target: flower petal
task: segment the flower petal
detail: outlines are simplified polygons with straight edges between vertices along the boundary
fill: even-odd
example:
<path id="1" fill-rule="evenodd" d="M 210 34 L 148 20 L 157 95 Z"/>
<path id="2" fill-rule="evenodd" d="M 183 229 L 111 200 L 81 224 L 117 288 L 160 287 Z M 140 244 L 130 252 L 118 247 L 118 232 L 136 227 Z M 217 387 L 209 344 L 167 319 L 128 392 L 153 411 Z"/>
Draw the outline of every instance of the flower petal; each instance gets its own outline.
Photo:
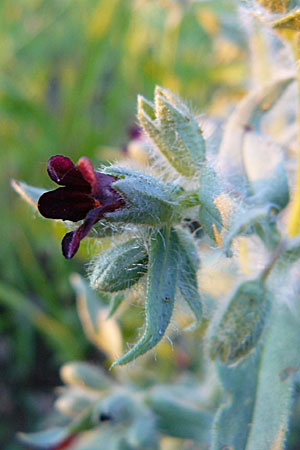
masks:
<path id="1" fill-rule="evenodd" d="M 38 204 L 38 208 L 41 215 L 47 218 L 56 219 L 68 220 L 76 222 L 77 221 L 85 218 L 89 211 L 96 207 L 96 202 L 90 196 L 85 193 L 81 193 L 69 188 L 63 187 L 55 190 L 44 193 L 39 199 Z"/>
<path id="2" fill-rule="evenodd" d="M 108 212 L 112 212 L 119 208 L 123 204 L 119 201 L 114 203 L 96 208 L 89 212 L 84 222 L 76 231 L 72 231 L 66 234 L 63 239 L 62 244 L 62 252 L 66 259 L 70 259 L 75 255 L 78 250 L 81 240 L 88 235 L 94 224 L 100 220 L 104 213 Z"/>
<path id="3" fill-rule="evenodd" d="M 81 157 L 78 162 L 77 166 L 83 177 L 89 184 L 91 187 L 91 192 L 93 195 L 96 191 L 97 187 L 97 180 L 95 172 L 93 165 L 90 160 L 86 157 Z"/>
<path id="4" fill-rule="evenodd" d="M 55 155 L 48 160 L 47 166 L 47 170 L 50 177 L 53 181 L 60 185 L 69 187 L 78 188 L 85 192 L 91 192 L 92 188 L 88 180 L 86 180 L 81 172 L 74 164 L 70 159 L 64 156 L 60 155 Z"/>
<path id="5" fill-rule="evenodd" d="M 110 186 L 118 179 L 113 176 L 97 172 L 95 172 L 96 179 L 97 185 L 96 190 L 93 196 L 99 201 L 101 205 L 105 205 L 109 204 L 114 203 L 121 200 L 121 194 L 114 189 Z"/>

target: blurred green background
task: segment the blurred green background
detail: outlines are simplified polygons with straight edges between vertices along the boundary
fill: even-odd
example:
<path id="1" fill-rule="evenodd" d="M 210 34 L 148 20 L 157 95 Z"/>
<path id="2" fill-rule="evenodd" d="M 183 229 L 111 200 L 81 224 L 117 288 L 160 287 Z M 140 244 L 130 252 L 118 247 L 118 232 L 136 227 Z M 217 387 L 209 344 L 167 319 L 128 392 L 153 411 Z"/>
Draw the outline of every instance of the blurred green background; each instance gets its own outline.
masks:
<path id="1" fill-rule="evenodd" d="M 0 65 L 1 215 L 0 348 L 0 415 L 4 417 L 0 424 L 0 447 L 9 450 L 24 448 L 14 438 L 16 430 L 33 431 L 37 419 L 48 411 L 51 405 L 53 387 L 59 384 L 58 369 L 61 364 L 74 359 L 99 360 L 104 357 L 88 343 L 77 316 L 69 276 L 74 271 L 84 274 L 91 247 L 87 239 L 75 260 L 65 262 L 60 249 L 60 240 L 64 233 L 63 226 L 41 218 L 13 192 L 9 183 L 12 178 L 48 188 L 54 187 L 46 174 L 46 162 L 53 154 L 65 154 L 75 161 L 82 155 L 88 156 L 96 165 L 119 157 L 130 138 L 129 130 L 135 123 L 137 93 L 152 99 L 154 85 L 159 84 L 176 92 L 191 105 L 194 111 L 223 115 L 231 106 L 232 100 L 241 96 L 245 87 L 247 52 L 243 35 L 238 26 L 234 1 L 108 0 L 1 0 L 0 5 Z M 125 323 L 128 335 L 136 329 L 136 319 Z"/>

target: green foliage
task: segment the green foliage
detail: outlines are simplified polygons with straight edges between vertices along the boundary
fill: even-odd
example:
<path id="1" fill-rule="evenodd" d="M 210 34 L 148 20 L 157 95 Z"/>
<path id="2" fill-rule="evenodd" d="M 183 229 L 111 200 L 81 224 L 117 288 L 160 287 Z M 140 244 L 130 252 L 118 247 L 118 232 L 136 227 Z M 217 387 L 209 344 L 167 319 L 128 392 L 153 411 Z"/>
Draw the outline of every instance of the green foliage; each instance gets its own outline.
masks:
<path id="1" fill-rule="evenodd" d="M 187 303 L 194 314 L 197 321 L 201 321 L 202 317 L 202 304 L 201 297 L 199 293 L 197 278 L 197 273 L 200 263 L 197 253 L 197 248 L 192 238 L 189 233 L 185 232 L 185 230 L 178 228 L 176 231 L 178 239 L 177 250 L 178 269 L 177 276 L 177 285 L 182 296 Z"/>
<path id="2" fill-rule="evenodd" d="M 177 271 L 177 247 L 178 239 L 176 233 L 170 228 L 166 229 L 162 228 L 150 238 L 149 262 L 146 306 L 146 328 L 141 339 L 133 348 L 114 363 L 122 365 L 129 362 L 153 348 L 163 337 L 168 326 L 172 315 L 174 304 L 176 287 Z"/>
<path id="3" fill-rule="evenodd" d="M 252 55 L 253 74 L 250 91 L 241 99 L 241 80 L 234 70 L 227 75 L 219 59 L 215 72 L 209 54 L 217 59 L 214 48 L 227 39 L 241 57 L 237 27 L 230 25 L 223 2 L 208 4 L 196 2 L 188 6 L 179 1 L 158 3 L 87 0 L 84 17 L 82 6 L 76 12 L 68 2 L 63 8 L 59 3 L 22 6 L 20 12 L 32 20 L 31 8 L 41 20 L 41 30 L 25 41 L 26 28 L 19 30 L 20 38 L 12 41 L 12 62 L 25 73 L 17 80 L 10 69 L 1 76 L 4 125 L 8 125 L 8 165 L 15 166 L 16 177 L 41 185 L 39 171 L 32 171 L 34 161 L 45 159 L 52 148 L 58 153 L 95 155 L 105 163 L 118 154 L 127 126 L 133 121 L 133 101 L 138 89 L 150 98 L 155 82 L 167 86 L 154 88 L 154 103 L 138 96 L 138 121 L 145 134 L 133 140 L 140 156 L 138 169 L 130 159 L 102 167 L 99 171 L 117 177 L 113 185 L 123 199 L 116 211 L 104 215 L 90 234 L 89 242 L 103 247 L 89 266 L 93 290 L 80 275 L 71 275 L 79 317 L 88 338 L 101 353 L 93 353 L 92 358 L 103 359 L 104 368 L 113 362 L 112 373 L 78 360 L 86 356 L 86 347 L 68 299 L 67 279 L 76 261 L 65 267 L 56 254 L 51 231 L 42 232 L 38 224 L 19 225 L 19 212 L 3 196 L 9 219 L 4 219 L 3 227 L 13 238 L 4 241 L 4 281 L 0 283 L 0 299 L 4 312 L 13 311 L 20 356 L 30 347 L 31 337 L 36 329 L 62 361 L 77 360 L 63 365 L 60 376 L 65 384 L 58 392 L 56 416 L 39 425 L 47 431 L 20 435 L 25 443 L 42 448 L 68 446 L 74 450 L 101 449 L 160 449 L 211 445 L 213 449 L 284 449 L 296 379 L 299 368 L 299 321 L 298 300 L 299 238 L 287 239 L 285 230 L 290 180 L 293 176 L 295 128 L 294 71 L 282 70 L 284 51 L 276 38 L 276 57 L 272 53 L 263 27 L 254 21 L 257 4 L 248 2 L 251 13 L 247 27 Z M 261 2 L 265 7 L 286 14 L 278 18 L 266 15 L 262 21 L 277 30 L 289 28 L 295 36 L 298 11 L 288 12 L 288 1 L 278 10 L 279 2 Z M 201 103 L 211 97 L 209 117 L 197 116 L 170 88 Z M 34 207 L 42 190 L 21 182 L 13 182 L 14 189 Z M 234 108 L 229 96 L 222 100 L 230 79 L 239 98 Z M 59 33 L 65 26 L 69 31 L 68 45 L 60 47 Z M 122 356 L 122 329 L 126 342 L 137 340 L 136 344 Z M 145 303 L 145 323 L 139 340 L 140 313 L 141 303 Z M 188 331 L 191 311 L 197 320 L 191 335 L 181 333 L 182 328 Z M 41 77 L 35 91 L 31 91 L 38 73 Z M 20 160 L 17 149 L 20 143 L 25 147 Z M 102 145 L 108 142 L 117 147 L 108 151 Z M 178 36 L 185 33 L 189 38 L 181 44 Z M 224 88 L 214 91 L 222 77 Z M 126 371 L 120 367 L 136 360 Z M 206 50 L 197 61 L 204 41 Z M 223 395 L 229 394 L 229 402 L 223 404 Z M 44 50 L 52 34 L 51 48 Z M 161 382 L 173 380 L 173 388 Z M 198 62 L 197 71 L 187 70 Z M 214 378 L 214 366 L 221 384 Z M 32 352 L 26 362 L 34 361 Z M 221 112 L 223 119 L 214 117 Z"/>
<path id="4" fill-rule="evenodd" d="M 178 190 L 177 186 L 159 182 L 154 178 L 142 173 L 127 170 L 122 168 L 108 167 L 104 172 L 120 179 L 112 184 L 115 189 L 120 192 L 125 199 L 126 203 L 124 207 L 112 213 L 107 213 L 106 216 L 111 222 L 125 222 L 137 224 L 154 225 L 158 225 L 171 222 L 173 220 L 178 220 L 178 214 L 174 206 L 180 211 L 180 206 L 178 202 Z"/>

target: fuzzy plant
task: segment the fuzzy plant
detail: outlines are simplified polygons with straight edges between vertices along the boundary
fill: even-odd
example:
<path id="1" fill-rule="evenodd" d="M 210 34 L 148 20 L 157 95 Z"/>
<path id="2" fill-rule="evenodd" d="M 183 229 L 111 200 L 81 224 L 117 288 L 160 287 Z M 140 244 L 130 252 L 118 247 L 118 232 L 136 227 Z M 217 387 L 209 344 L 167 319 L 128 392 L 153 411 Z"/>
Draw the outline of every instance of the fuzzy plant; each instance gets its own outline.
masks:
<path id="1" fill-rule="evenodd" d="M 229 113 L 221 126 L 214 118 L 194 115 L 189 107 L 170 91 L 156 86 L 153 101 L 139 95 L 137 117 L 144 136 L 139 143 L 147 153 L 147 164 L 139 168 L 132 163 L 105 166 L 96 171 L 88 159 L 82 156 L 76 165 L 67 156 L 53 155 L 48 162 L 48 175 L 59 187 L 51 192 L 14 181 L 13 187 L 46 218 L 63 220 L 69 229 L 62 242 L 62 254 L 68 259 L 74 257 L 84 237 L 106 243 L 101 251 L 92 257 L 88 272 L 90 286 L 83 280 L 75 279 L 75 288 L 85 299 L 85 312 L 93 329 L 97 328 L 97 296 L 105 301 L 107 315 L 111 318 L 135 291 L 145 302 L 145 326 L 136 344 L 112 363 L 112 367 L 127 365 L 135 360 L 135 365 L 169 333 L 172 315 L 186 304 L 194 317 L 193 328 L 202 330 L 196 337 L 205 348 L 204 362 L 210 371 L 216 371 L 220 385 L 229 398 L 215 411 L 202 411 L 195 386 L 183 387 L 158 386 L 137 392 L 129 381 L 118 383 L 85 363 L 69 364 L 62 369 L 62 380 L 67 384 L 57 402 L 58 409 L 67 416 L 66 425 L 36 434 L 22 436 L 24 441 L 39 448 L 124 449 L 160 448 L 159 438 L 164 435 L 191 439 L 215 450 L 261 450 L 285 448 L 295 384 L 300 365 L 300 295 L 299 272 L 300 244 L 299 169 L 294 193 L 295 168 L 298 151 L 294 144 L 297 140 L 297 73 L 290 49 L 298 52 L 300 11 L 286 1 L 262 1 L 258 3 L 247 2 L 240 15 L 245 22 L 250 43 L 252 63 L 251 85 L 248 92 Z M 79 434 L 90 432 L 91 444 L 78 441 Z"/>

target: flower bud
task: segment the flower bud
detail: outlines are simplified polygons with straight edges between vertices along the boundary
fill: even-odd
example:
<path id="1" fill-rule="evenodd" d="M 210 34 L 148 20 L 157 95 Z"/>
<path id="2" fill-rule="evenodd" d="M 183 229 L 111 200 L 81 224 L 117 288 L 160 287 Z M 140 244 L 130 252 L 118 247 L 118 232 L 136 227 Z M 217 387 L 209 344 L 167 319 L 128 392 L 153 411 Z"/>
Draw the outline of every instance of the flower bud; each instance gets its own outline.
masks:
<path id="1" fill-rule="evenodd" d="M 139 239 L 132 239 L 128 241 L 110 249 L 106 252 L 101 254 L 98 260 L 94 261 L 94 267 L 90 277 L 91 284 L 94 289 L 107 292 L 117 292 L 128 288 L 137 283 L 142 276 L 147 272 L 148 255 L 144 245 Z"/>
<path id="2" fill-rule="evenodd" d="M 154 104 L 140 96 L 138 100 L 138 117 L 142 127 L 147 136 L 151 139 L 162 154 L 175 169 L 181 174 L 185 176 L 191 176 L 195 175 L 197 171 L 205 160 L 205 144 L 200 127 L 188 108 L 175 96 L 169 91 L 156 85 Z"/>
<path id="3" fill-rule="evenodd" d="M 248 354 L 255 348 L 259 338 L 261 336 L 270 307 L 270 300 L 269 295 L 262 281 L 258 279 L 244 282 L 239 286 L 225 307 L 215 318 L 212 323 L 209 334 L 208 343 L 208 349 L 211 359 L 215 360 L 218 356 L 222 362 L 231 364 L 237 362 Z"/>

